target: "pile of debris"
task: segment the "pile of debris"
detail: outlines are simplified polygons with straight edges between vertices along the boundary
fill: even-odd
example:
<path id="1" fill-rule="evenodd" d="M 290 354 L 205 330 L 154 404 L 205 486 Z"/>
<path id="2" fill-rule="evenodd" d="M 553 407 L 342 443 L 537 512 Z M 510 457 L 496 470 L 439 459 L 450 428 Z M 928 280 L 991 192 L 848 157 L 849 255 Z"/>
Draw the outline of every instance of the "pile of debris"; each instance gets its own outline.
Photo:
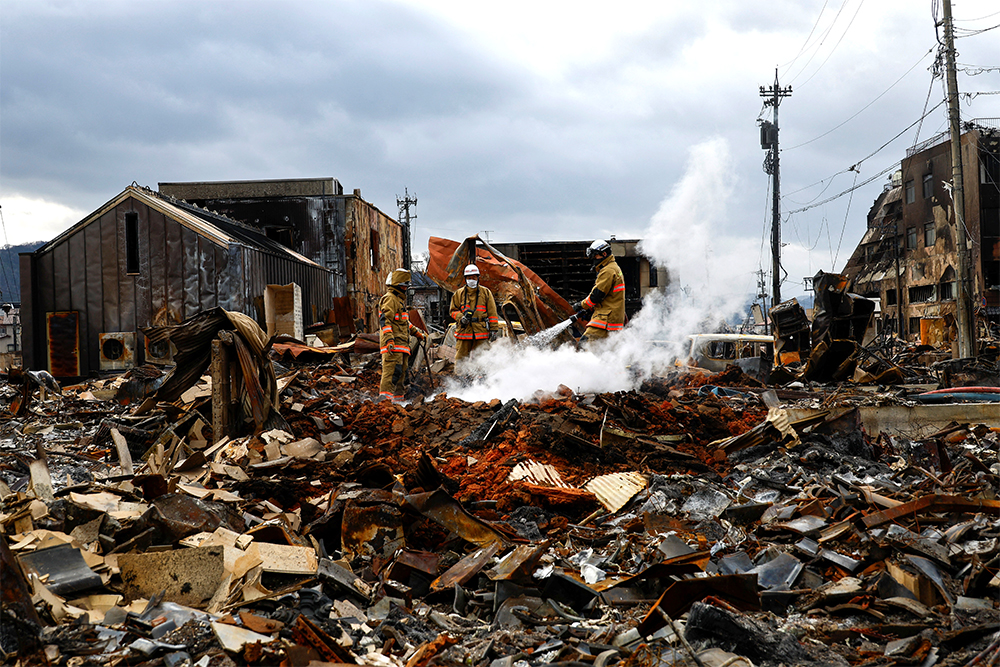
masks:
<path id="1" fill-rule="evenodd" d="M 894 411 L 932 410 L 898 391 L 843 392 L 815 387 L 771 389 L 733 369 L 717 374 L 679 370 L 628 393 L 577 395 L 567 387 L 529 402 L 468 403 L 442 394 L 402 405 L 376 401 L 378 355 L 353 354 L 303 359 L 259 344 L 217 312 L 201 322 L 220 342 L 183 384 L 149 371 L 72 387 L 25 391 L 25 379 L 12 378 L 0 393 L 19 414 L 0 425 L 0 574 L 3 584 L 0 644 L 5 664 L 200 665 L 339 663 L 376 666 L 474 665 L 478 667 L 653 665 L 994 665 L 1000 658 L 1000 499 L 997 431 L 976 421 L 935 426 L 919 412 L 924 432 L 914 437 L 884 423 Z M 235 380 L 220 415 L 219 362 L 227 346 L 235 352 L 225 376 Z M 872 429 L 866 410 L 882 413 L 882 425 Z M 433 396 L 430 380 L 418 391 Z"/>

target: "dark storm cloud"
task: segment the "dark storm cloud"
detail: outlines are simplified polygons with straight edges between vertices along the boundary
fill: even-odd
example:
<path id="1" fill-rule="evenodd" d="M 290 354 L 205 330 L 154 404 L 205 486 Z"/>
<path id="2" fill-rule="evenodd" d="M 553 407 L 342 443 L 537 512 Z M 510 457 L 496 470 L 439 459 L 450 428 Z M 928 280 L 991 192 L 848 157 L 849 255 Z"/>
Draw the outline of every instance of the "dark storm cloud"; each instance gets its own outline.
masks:
<path id="1" fill-rule="evenodd" d="M 405 9 L 376 3 L 342 4 L 241 3 L 200 2 L 108 4 L 71 5 L 71 10 L 30 12 L 23 4 L 4 21 L 2 47 L 3 172 L 8 184 L 57 183 L 78 191 L 97 190 L 105 198 L 135 176 L 154 183 L 187 167 L 202 172 L 189 178 L 282 177 L 269 169 L 295 159 L 300 173 L 329 173 L 331 153 L 349 158 L 386 152 L 379 127 L 489 107 L 516 97 L 515 78 L 450 36 L 440 26 Z M 215 172 L 207 175 L 191 161 L 205 161 L 204 150 L 232 153 L 232 163 L 218 153 L 207 159 Z M 185 149 L 193 152 L 188 164 L 170 165 L 172 155 L 182 160 Z M 298 146 L 297 131 L 310 139 L 309 147 Z M 60 196 L 50 192 L 34 192 L 39 196 Z"/>

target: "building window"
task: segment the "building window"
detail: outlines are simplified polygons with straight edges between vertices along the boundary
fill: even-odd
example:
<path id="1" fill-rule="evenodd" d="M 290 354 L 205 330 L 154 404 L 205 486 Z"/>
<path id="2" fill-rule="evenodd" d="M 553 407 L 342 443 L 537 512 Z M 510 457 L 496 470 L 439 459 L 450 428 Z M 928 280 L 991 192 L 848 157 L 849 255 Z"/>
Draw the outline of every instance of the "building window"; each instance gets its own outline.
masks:
<path id="1" fill-rule="evenodd" d="M 658 286 L 658 271 L 656 265 L 651 260 L 649 263 L 649 273 L 648 286 L 652 288 Z"/>
<path id="2" fill-rule="evenodd" d="M 924 224 L 924 247 L 932 247 L 935 245 L 936 237 L 936 230 L 933 222 L 929 222 Z"/>
<path id="3" fill-rule="evenodd" d="M 910 204 L 914 203 L 915 199 L 915 187 L 913 179 L 906 181 L 904 188 L 905 188 L 905 203 Z"/>
<path id="4" fill-rule="evenodd" d="M 909 334 L 920 334 L 920 317 L 911 317 L 908 319 L 909 327 Z"/>
<path id="5" fill-rule="evenodd" d="M 6 326 L 0 326 L 0 337 L 6 337 L 7 335 Z"/>
<path id="6" fill-rule="evenodd" d="M 933 174 L 928 174 L 923 177 L 922 188 L 922 194 L 925 199 L 932 197 L 934 193 L 933 180 Z"/>
<path id="7" fill-rule="evenodd" d="M 886 305 L 895 305 L 897 302 L 897 289 L 887 289 L 885 295 L 886 301 Z"/>
<path id="8" fill-rule="evenodd" d="M 907 249 L 915 249 L 917 246 L 917 227 L 909 227 L 907 230 L 906 245 Z"/>
<path id="9" fill-rule="evenodd" d="M 126 274 L 138 274 L 140 270 L 138 216 L 136 212 L 127 212 L 125 215 L 125 238 Z"/>
<path id="10" fill-rule="evenodd" d="M 948 266 L 942 274 L 940 281 L 939 292 L 940 300 L 954 300 L 955 296 L 955 287 L 956 273 L 953 267 Z"/>
<path id="11" fill-rule="evenodd" d="M 374 229 L 370 229 L 370 260 L 372 269 L 377 269 L 379 260 L 379 232 Z"/>
<path id="12" fill-rule="evenodd" d="M 920 286 L 910 287 L 908 291 L 909 299 L 909 303 L 921 303 L 932 302 L 936 300 L 936 285 L 922 285 Z"/>

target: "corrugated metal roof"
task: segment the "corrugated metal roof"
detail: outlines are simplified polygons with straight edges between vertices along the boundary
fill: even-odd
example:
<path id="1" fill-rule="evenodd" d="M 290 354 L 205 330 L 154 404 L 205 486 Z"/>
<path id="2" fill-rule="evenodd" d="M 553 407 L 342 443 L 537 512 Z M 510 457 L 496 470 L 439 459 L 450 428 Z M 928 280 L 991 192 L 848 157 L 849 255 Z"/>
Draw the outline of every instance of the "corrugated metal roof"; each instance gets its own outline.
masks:
<path id="1" fill-rule="evenodd" d="M 550 465 L 537 462 L 531 459 L 521 462 L 516 465 L 508 476 L 508 480 L 513 481 L 517 481 L 521 480 L 541 486 L 547 486 L 561 488 L 574 488 L 562 480 L 558 471 Z"/>
<path id="2" fill-rule="evenodd" d="M 621 473 L 614 473 L 597 477 L 584 484 L 585 489 L 593 493 L 604 506 L 611 512 L 616 512 L 631 500 L 636 494 L 647 486 L 647 480 L 642 474 L 635 472 L 625 472 Z"/>

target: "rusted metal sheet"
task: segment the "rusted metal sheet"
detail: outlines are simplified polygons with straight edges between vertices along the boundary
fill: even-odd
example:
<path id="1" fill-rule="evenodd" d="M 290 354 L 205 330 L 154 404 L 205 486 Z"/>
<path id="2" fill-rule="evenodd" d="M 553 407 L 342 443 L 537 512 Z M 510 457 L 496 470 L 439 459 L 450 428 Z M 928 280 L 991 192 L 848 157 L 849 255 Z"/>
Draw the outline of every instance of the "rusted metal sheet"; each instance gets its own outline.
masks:
<path id="1" fill-rule="evenodd" d="M 921 514 L 943 512 L 966 513 L 982 513 L 1000 517 L 1000 501 L 983 499 L 969 499 L 959 496 L 939 494 L 931 494 L 897 506 L 871 514 L 862 519 L 867 528 L 874 528 L 901 518 Z"/>
<path id="2" fill-rule="evenodd" d="M 540 559 L 548 547 L 547 543 L 537 545 L 519 545 L 504 557 L 490 570 L 486 574 L 488 578 L 495 581 L 500 580 L 517 580 L 526 581 L 530 580 L 534 571 L 537 567 Z"/>
<path id="3" fill-rule="evenodd" d="M 431 492 L 415 494 L 411 494 L 405 497 L 406 501 L 418 511 L 447 529 L 451 530 L 464 539 L 480 546 L 485 546 L 498 542 L 505 544 L 509 542 L 506 537 L 489 526 L 479 519 L 467 513 L 456 500 L 440 489 Z"/>
<path id="4" fill-rule="evenodd" d="M 564 321 L 572 315 L 569 303 L 526 266 L 499 253 L 475 235 L 460 243 L 446 239 L 431 237 L 428 245 L 429 255 L 427 275 L 444 288 L 453 292 L 463 284 L 463 268 L 474 259 L 481 272 L 481 282 L 496 295 L 498 309 L 509 303 L 518 311 L 519 318 L 527 333 L 534 333 Z"/>
<path id="5" fill-rule="evenodd" d="M 391 494 L 373 490 L 360 497 L 348 501 L 345 506 L 341 527 L 341 539 L 343 551 L 354 556 L 361 554 L 388 558 L 405 543 L 403 527 L 403 516 L 398 507 L 392 503 Z"/>
<path id="6" fill-rule="evenodd" d="M 500 542 L 493 542 L 487 546 L 479 549 L 463 558 L 431 583 L 431 590 L 435 592 L 451 589 L 456 585 L 463 585 L 478 573 L 495 555 L 499 550 Z"/>
<path id="7" fill-rule="evenodd" d="M 48 312 L 46 321 L 47 335 L 48 367 L 51 374 L 56 377 L 80 377 L 79 328 L 79 313 L 76 311 Z"/>
<path id="8" fill-rule="evenodd" d="M 689 609 L 696 602 L 710 595 L 716 596 L 743 610 L 760 610 L 760 596 L 758 591 L 756 575 L 737 574 L 677 581 L 670 584 L 637 627 L 641 636 L 648 636 L 666 625 L 666 621 L 661 613 L 665 613 L 671 619 L 677 618 Z"/>

